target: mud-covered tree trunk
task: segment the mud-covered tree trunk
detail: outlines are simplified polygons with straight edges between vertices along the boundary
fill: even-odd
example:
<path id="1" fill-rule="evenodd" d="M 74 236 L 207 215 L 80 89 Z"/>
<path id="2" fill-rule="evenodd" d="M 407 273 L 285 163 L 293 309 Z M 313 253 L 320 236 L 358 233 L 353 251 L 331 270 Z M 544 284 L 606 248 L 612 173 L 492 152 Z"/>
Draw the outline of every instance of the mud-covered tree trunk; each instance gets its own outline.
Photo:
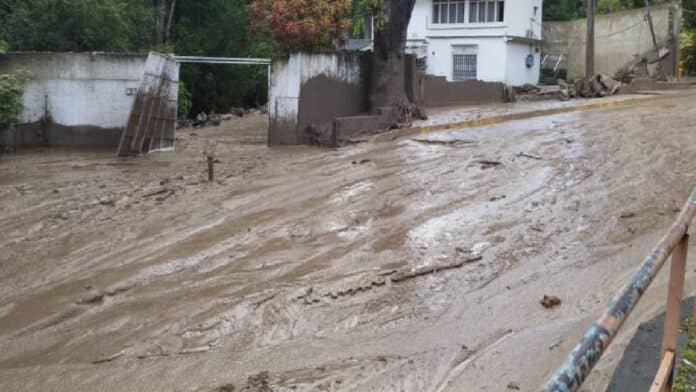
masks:
<path id="1" fill-rule="evenodd" d="M 382 108 L 397 107 L 402 114 L 398 120 L 404 121 L 404 114 L 410 116 L 414 109 L 407 96 L 404 75 L 404 55 L 407 36 L 407 30 L 416 0 L 383 0 L 382 12 L 386 18 L 386 22 L 382 28 L 375 31 L 374 44 L 374 53 L 370 101 L 371 111 L 376 112 Z"/>

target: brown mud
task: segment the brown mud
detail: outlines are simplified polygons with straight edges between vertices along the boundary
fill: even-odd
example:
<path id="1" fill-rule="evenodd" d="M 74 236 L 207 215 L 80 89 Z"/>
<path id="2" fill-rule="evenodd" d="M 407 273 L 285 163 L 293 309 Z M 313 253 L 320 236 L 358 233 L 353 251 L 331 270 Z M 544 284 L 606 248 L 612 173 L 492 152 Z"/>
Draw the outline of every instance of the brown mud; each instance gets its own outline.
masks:
<path id="1" fill-rule="evenodd" d="M 696 109 L 693 96 L 664 99 L 612 110 L 564 114 L 379 143 L 362 143 L 335 150 L 306 147 L 266 148 L 264 118 L 247 117 L 212 128 L 180 131 L 175 152 L 119 160 L 112 154 L 43 149 L 0 157 L 0 390 L 182 390 L 504 391 L 511 384 L 525 391 L 537 390 L 669 226 L 696 181 Z M 663 271 L 588 382 L 587 391 L 604 389 L 637 325 L 660 312 L 666 293 Z M 208 140 L 217 140 L 216 181 L 208 184 L 204 149 Z M 562 304 L 547 310 L 538 302 L 545 295 L 557 296 Z M 689 294 L 696 290 L 693 264 L 685 283 Z"/>

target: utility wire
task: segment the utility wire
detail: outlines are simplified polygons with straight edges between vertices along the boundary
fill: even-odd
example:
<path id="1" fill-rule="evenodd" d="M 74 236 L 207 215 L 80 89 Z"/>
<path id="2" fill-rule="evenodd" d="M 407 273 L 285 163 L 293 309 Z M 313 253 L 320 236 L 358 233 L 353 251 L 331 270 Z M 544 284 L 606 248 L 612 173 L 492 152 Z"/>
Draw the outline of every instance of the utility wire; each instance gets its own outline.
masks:
<path id="1" fill-rule="evenodd" d="M 642 24 L 642 23 L 646 23 L 645 19 L 642 20 L 628 27 L 618 31 L 603 35 L 599 36 L 594 37 L 596 38 L 608 38 L 612 36 L 620 34 L 630 30 Z"/>

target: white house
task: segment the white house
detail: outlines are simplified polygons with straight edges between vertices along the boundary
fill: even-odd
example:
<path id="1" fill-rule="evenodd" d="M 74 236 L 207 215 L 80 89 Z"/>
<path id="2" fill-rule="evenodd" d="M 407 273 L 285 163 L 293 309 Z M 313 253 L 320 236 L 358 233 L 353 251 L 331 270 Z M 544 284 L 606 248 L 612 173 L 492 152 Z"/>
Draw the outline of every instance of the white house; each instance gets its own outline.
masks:
<path id="1" fill-rule="evenodd" d="M 416 0 L 408 32 L 407 52 L 417 55 L 420 65 L 427 74 L 446 77 L 450 81 L 474 79 L 485 81 L 501 82 L 511 86 L 518 86 L 527 83 L 537 84 L 539 78 L 540 50 L 540 41 L 542 34 L 542 0 Z"/>

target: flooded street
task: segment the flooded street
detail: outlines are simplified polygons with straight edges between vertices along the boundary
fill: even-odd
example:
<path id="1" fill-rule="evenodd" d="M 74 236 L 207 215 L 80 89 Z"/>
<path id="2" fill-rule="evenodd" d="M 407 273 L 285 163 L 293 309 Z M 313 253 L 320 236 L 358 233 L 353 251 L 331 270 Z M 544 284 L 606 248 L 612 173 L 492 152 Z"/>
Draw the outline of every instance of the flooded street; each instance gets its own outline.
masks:
<path id="1" fill-rule="evenodd" d="M 563 114 L 381 142 L 358 143 L 335 150 L 306 147 L 268 148 L 264 145 L 265 119 L 253 116 L 222 123 L 222 127 L 182 130 L 177 137 L 177 152 L 118 160 L 113 152 L 28 151 L 0 158 L 0 390 L 249 391 L 504 391 L 513 386 L 536 392 L 671 224 L 696 181 L 696 95 L 652 99 L 630 107 Z M 660 275 L 586 384 L 586 391 L 604 390 L 637 325 L 664 310 L 667 268 Z M 215 183 L 208 183 L 203 150 L 208 140 L 218 140 Z M 687 295 L 696 292 L 695 255 L 691 254 L 686 282 Z M 560 297 L 562 305 L 548 310 L 538 303 L 545 294 Z"/>

